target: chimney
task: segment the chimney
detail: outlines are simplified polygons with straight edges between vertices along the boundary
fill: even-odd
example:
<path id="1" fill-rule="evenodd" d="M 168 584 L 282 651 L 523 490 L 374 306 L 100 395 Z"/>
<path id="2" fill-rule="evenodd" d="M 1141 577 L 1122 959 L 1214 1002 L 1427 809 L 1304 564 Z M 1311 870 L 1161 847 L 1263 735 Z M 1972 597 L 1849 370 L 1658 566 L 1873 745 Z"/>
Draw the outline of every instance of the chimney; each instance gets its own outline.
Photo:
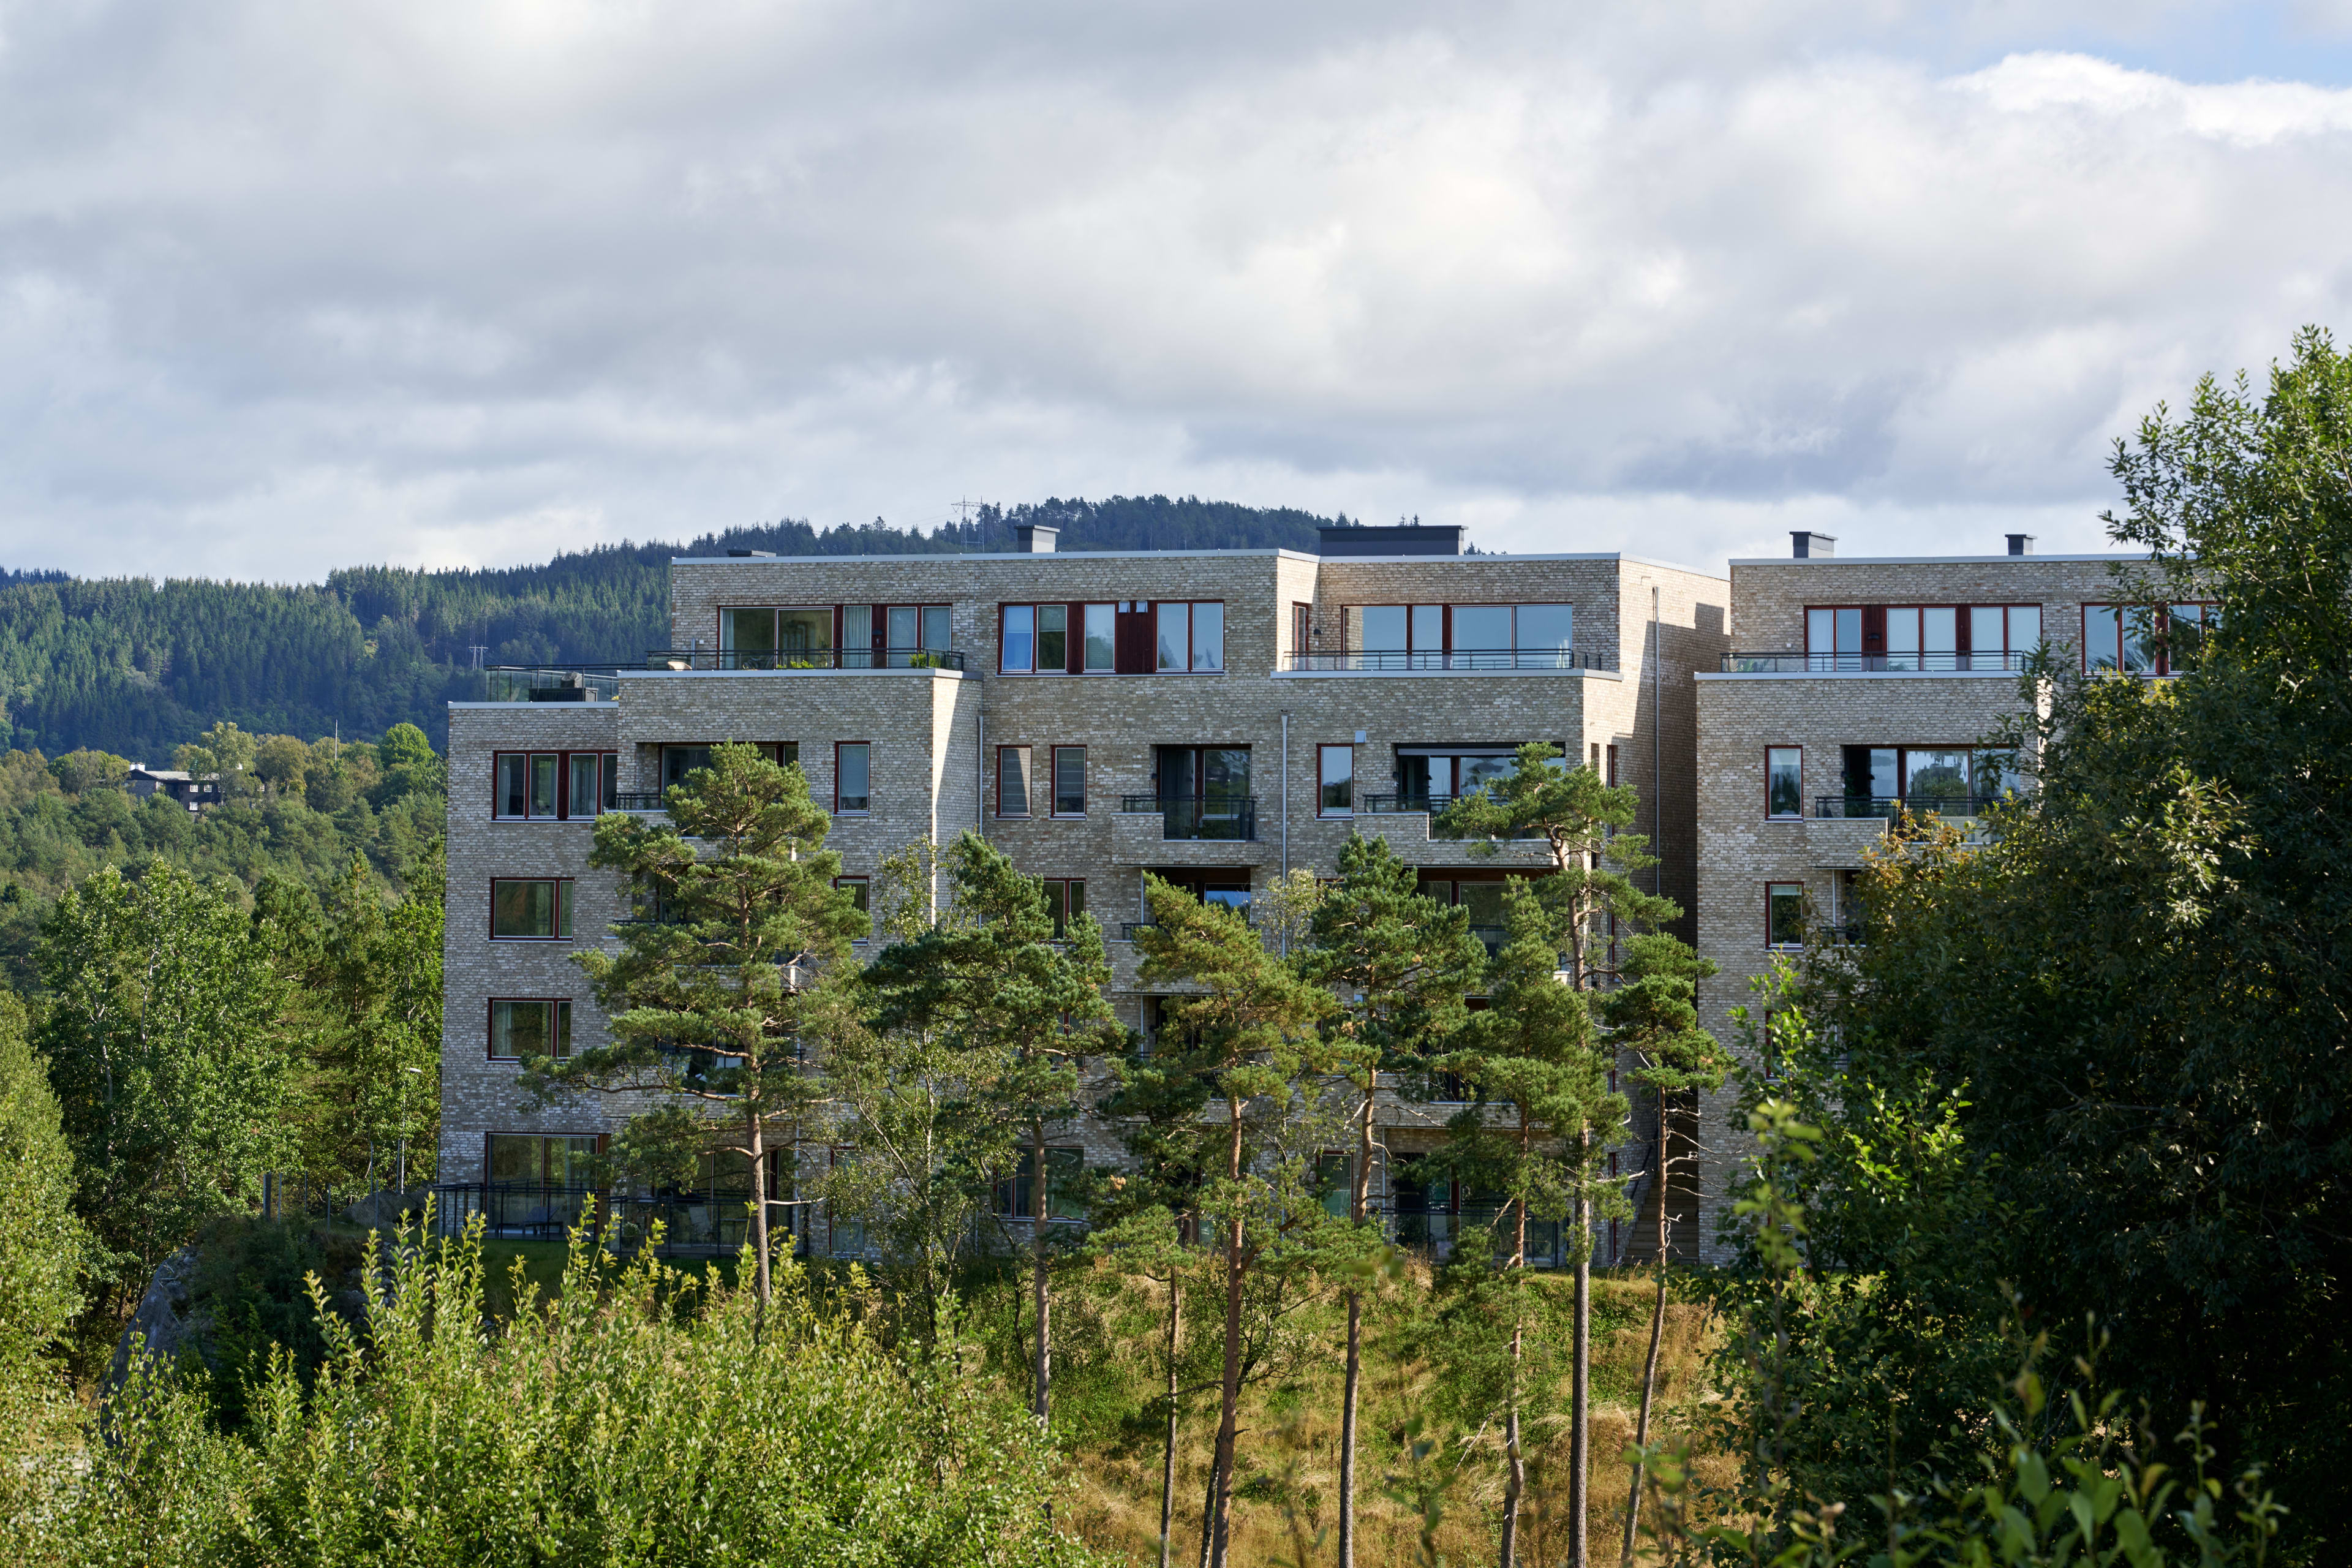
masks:
<path id="1" fill-rule="evenodd" d="M 1016 549 L 1021 553 L 1055 553 L 1058 526 L 1043 524 L 1021 524 L 1014 527 Z"/>
<path id="2" fill-rule="evenodd" d="M 2006 535 L 2007 553 L 2011 556 L 2023 556 L 2032 554 L 2036 536 L 2024 533 L 2011 533 Z"/>
<path id="3" fill-rule="evenodd" d="M 768 551 L 739 548 L 730 548 L 727 552 L 729 558 L 744 558 L 765 559 L 774 558 L 775 552 Z"/>
<path id="4" fill-rule="evenodd" d="M 1792 557 L 1796 559 L 1830 558 L 1834 556 L 1834 536 L 1809 531 L 1791 531 Z"/>

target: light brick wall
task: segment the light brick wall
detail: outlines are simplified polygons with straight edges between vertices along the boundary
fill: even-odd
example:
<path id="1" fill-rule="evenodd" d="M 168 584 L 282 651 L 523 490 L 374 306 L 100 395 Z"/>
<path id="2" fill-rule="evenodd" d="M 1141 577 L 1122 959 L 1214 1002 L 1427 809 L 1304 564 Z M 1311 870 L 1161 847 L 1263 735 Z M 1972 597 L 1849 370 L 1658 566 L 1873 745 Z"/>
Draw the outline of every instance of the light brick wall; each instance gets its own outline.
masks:
<path id="1" fill-rule="evenodd" d="M 1284 552 L 681 561 L 672 566 L 673 645 L 715 647 L 725 605 L 946 603 L 969 670 L 648 672 L 625 675 L 618 704 L 476 706 L 452 710 L 452 905 L 443 1159 L 452 1180 L 478 1174 L 485 1131 L 606 1131 L 633 1108 L 610 1104 L 527 1115 L 511 1109 L 513 1069 L 486 1063 L 487 1001 L 492 995 L 573 995 L 576 1037 L 593 1043 L 601 1027 L 561 943 L 530 950 L 470 934 L 454 912 L 494 875 L 529 875 L 559 845 L 571 875 L 585 866 L 587 828 L 489 822 L 489 752 L 576 743 L 562 724 L 585 725 L 578 744 L 618 750 L 634 788 L 657 789 L 661 744 L 794 741 L 815 798 L 831 805 L 836 742 L 872 744 L 872 814 L 838 820 L 831 841 L 850 874 L 872 875 L 883 856 L 929 834 L 944 842 L 976 822 L 1031 875 L 1085 878 L 1089 909 L 1113 936 L 1139 912 L 1144 868 L 1209 860 L 1244 866 L 1260 889 L 1286 864 L 1330 874 L 1355 823 L 1318 817 L 1318 744 L 1351 745 L 1358 793 L 1391 792 L 1396 746 L 1555 741 L 1582 762 L 1595 746 L 1618 748 L 1619 778 L 1643 794 L 1643 821 L 1664 856 L 1661 888 L 1687 905 L 1696 885 L 1693 671 L 1715 667 L 1724 650 L 1727 583 L 1682 569 L 1610 556 L 1324 561 Z M 1614 671 L 1286 672 L 1292 604 L 1311 603 L 1334 647 L 1346 603 L 1572 603 L 1580 648 L 1607 651 Z M 1002 603 L 1223 600 L 1225 671 L 1126 677 L 998 674 L 998 607 Z M 1248 846 L 1165 844 L 1150 817 L 1114 822 L 1120 795 L 1150 794 L 1157 745 L 1249 747 L 1259 838 Z M 1085 747 L 1087 807 L 1082 817 L 1050 817 L 1053 747 Z M 995 769 L 1000 746 L 1032 747 L 1032 816 L 999 816 Z M 1427 841 L 1424 817 L 1388 817 L 1378 829 L 1412 841 L 1418 864 L 1483 867 L 1460 846 Z M 1381 1113 L 1408 1148 L 1436 1142 L 1447 1110 L 1395 1101 Z M 1115 1006 L 1131 1026 L 1143 1014 L 1131 943 L 1113 941 Z M 583 879 L 576 941 L 620 912 L 616 889 Z M 1118 1154 L 1108 1128 L 1065 1129 L 1097 1161 Z M 1650 621 L 1654 586 L 1661 626 L 1654 646 Z"/>
<path id="2" fill-rule="evenodd" d="M 1728 1046 L 1736 1042 L 1729 1012 L 1748 1000 L 1748 979 L 1768 971 L 1764 887 L 1772 881 L 1802 883 L 1818 917 L 1828 917 L 1836 871 L 1858 868 L 1885 836 L 1883 821 L 1814 817 L 1817 797 L 1842 794 L 1843 746 L 1974 745 L 2026 705 L 2015 674 L 1700 674 L 1696 683 L 1697 947 L 1721 972 L 1699 988 L 1700 1020 Z M 1810 605 L 2039 604 L 2045 639 L 2070 651 L 2079 641 L 2081 605 L 2120 597 L 2113 573 L 2143 558 L 2003 556 L 1928 562 L 1827 560 L 1737 562 L 1732 564 L 1731 643 L 1743 652 L 1803 652 L 1805 607 Z M 1712 1153 L 1702 1172 L 1699 1223 L 1702 1257 L 1717 1261 L 1717 1229 L 1729 1185 L 1751 1148 L 1728 1089 L 1701 1106 L 1700 1141 Z M 1765 816 L 1765 751 L 1773 746 L 1802 747 L 1804 819 L 1775 822 Z"/>

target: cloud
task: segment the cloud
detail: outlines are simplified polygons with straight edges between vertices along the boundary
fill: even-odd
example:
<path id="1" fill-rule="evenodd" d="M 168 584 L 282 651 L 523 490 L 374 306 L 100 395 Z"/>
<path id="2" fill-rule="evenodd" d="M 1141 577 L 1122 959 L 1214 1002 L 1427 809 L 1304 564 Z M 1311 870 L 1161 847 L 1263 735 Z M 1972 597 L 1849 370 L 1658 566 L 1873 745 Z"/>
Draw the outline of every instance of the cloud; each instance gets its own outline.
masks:
<path id="1" fill-rule="evenodd" d="M 323 9 L 48 0 L 0 14 L 0 543 L 8 563 L 299 578 L 356 561 L 506 563 L 600 539 L 673 537 L 781 515 L 933 523 L 955 499 L 1161 491 L 1469 522 L 1486 545 L 1626 549 L 1709 563 L 1835 518 L 1849 549 L 1976 548 L 2021 525 L 2054 548 L 2096 546 L 2106 444 L 2204 371 L 2263 365 L 2300 323 L 2340 317 L 2352 225 L 2352 92 L 2295 80 L 2189 81 L 2123 58 L 2221 25 L 2209 8 L 1698 5 L 1582 20 L 1559 7 L 1348 5 L 989 5 L 380 0 Z"/>

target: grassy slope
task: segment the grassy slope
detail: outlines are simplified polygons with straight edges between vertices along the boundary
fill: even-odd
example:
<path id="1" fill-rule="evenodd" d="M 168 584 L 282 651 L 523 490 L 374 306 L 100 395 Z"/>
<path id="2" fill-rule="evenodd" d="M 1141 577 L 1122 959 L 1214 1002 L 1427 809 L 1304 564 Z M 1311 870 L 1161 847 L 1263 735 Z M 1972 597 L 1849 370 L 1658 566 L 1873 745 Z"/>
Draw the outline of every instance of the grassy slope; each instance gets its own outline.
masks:
<path id="1" fill-rule="evenodd" d="M 1071 1523 L 1091 1543 L 1135 1563 L 1156 1563 L 1161 1455 L 1160 1337 L 1164 1289 L 1101 1272 L 1083 1292 L 1066 1289 L 1057 1332 L 1056 1438 L 1069 1450 L 1078 1491 Z M 1290 1369 L 1244 1394 L 1234 1561 L 1249 1563 L 1296 1561 L 1302 1542 L 1311 1562 L 1332 1560 L 1331 1537 L 1313 1549 L 1318 1531 L 1329 1530 L 1337 1488 L 1344 1316 L 1328 1299 L 1301 1311 Z M 1426 1276 L 1412 1279 L 1369 1315 L 1364 1403 L 1360 1422 L 1359 1562 L 1368 1565 L 1414 1561 L 1420 1521 L 1410 1508 L 1384 1494 L 1383 1480 L 1403 1470 L 1406 1420 L 1438 1405 L 1433 1367 L 1391 1351 Z M 1633 1436 L 1649 1320 L 1653 1280 L 1631 1276 L 1596 1279 L 1591 1493 L 1592 1561 L 1616 1561 L 1628 1474 L 1621 1457 Z M 1475 1563 L 1493 1556 L 1503 1477 L 1498 1446 L 1492 1431 L 1456 1437 L 1433 1458 L 1458 1466 L 1437 1541 L 1447 1562 Z M 1670 1304 L 1653 1437 L 1691 1434 L 1708 1397 L 1703 1366 L 1710 1332 L 1701 1307 Z M 1569 1561 L 1563 1530 L 1569 1441 L 1564 1422 L 1532 1432 L 1520 1560 L 1535 1566 Z M 1201 1516 L 1216 1415 L 1213 1389 L 1187 1401 L 1180 1442 L 1172 1563 L 1198 1562 Z M 990 1338 L 1010 1385 L 1017 1382 L 1011 1292 L 1000 1285 L 981 1293 L 974 1323 Z M 1212 1302 L 1187 1296 L 1188 1376 L 1207 1376 L 1218 1331 Z M 1717 1454 L 1697 1465 L 1701 1484 L 1728 1482 L 1733 1464 Z M 1567 1279 L 1544 1280 L 1565 1295 Z"/>

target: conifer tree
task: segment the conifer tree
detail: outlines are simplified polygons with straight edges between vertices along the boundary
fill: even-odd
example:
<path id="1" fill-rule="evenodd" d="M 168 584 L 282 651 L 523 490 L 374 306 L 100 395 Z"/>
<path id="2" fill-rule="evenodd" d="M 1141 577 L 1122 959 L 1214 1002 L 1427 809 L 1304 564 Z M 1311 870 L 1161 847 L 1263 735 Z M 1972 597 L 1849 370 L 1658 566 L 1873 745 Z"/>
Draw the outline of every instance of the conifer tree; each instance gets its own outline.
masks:
<path id="1" fill-rule="evenodd" d="M 867 916 L 835 885 L 840 857 L 823 847 L 831 820 L 812 800 L 798 764 L 780 767 L 751 745 L 718 745 L 709 763 L 668 790 L 664 820 L 611 812 L 597 818 L 591 865 L 623 871 L 634 890 L 641 918 L 623 928 L 617 954 L 593 948 L 575 955 L 605 1016 L 610 1041 L 558 1058 L 527 1059 L 520 1081 L 542 1100 L 581 1092 L 660 1094 L 665 1103 L 631 1120 L 630 1144 L 672 1161 L 713 1150 L 740 1154 L 748 1163 L 751 1187 L 750 1219 L 758 1300 L 770 1297 L 768 1157 L 776 1130 L 797 1121 L 819 1094 L 803 1055 L 848 1022 L 856 983 L 849 943 L 870 930 Z"/>
<path id="2" fill-rule="evenodd" d="M 1538 837 L 1548 845 L 1553 864 L 1532 889 L 1552 917 L 1559 938 L 1559 979 L 1579 994 L 1610 978 L 1612 943 L 1677 919 L 1682 911 L 1673 901 L 1635 888 L 1632 874 L 1656 865 L 1643 837 L 1626 832 L 1638 813 L 1638 795 L 1631 786 L 1608 786 L 1591 768 L 1568 765 L 1558 748 L 1536 742 L 1519 748 L 1511 773 L 1485 783 L 1432 818 L 1433 834 L 1474 839 L 1472 853 L 1493 856 L 1506 840 Z M 1589 1448 L 1591 1263 L 1594 1190 L 1591 1169 L 1603 1140 L 1616 1137 L 1618 1125 L 1587 1122 L 1571 1131 L 1578 1147 L 1570 1243 L 1574 1279 L 1575 1321 L 1570 1420 L 1570 1517 L 1572 1568 L 1586 1568 L 1585 1525 L 1589 1511 Z"/>
<path id="3" fill-rule="evenodd" d="M 1349 1177 L 1349 1221 L 1370 1241 L 1369 1185 L 1375 1143 L 1374 1110 L 1383 1075 L 1423 1061 L 1468 1017 L 1465 996 L 1477 985 L 1486 963 L 1485 949 L 1468 931 L 1468 910 L 1441 905 L 1419 891 L 1415 870 L 1379 838 L 1351 837 L 1339 853 L 1338 881 L 1313 908 L 1298 964 L 1304 977 L 1332 989 L 1340 1005 L 1330 1028 L 1335 1068 L 1349 1085 L 1352 1154 Z M 1339 1568 L 1353 1568 L 1355 1477 L 1362 1352 L 1363 1286 L 1352 1279 L 1347 1289 L 1347 1326 L 1339 1479 L 1337 1558 Z"/>
<path id="4" fill-rule="evenodd" d="M 1673 1173 L 1667 1131 L 1668 1108 L 1676 1099 L 1720 1088 L 1729 1063 L 1715 1037 L 1698 1026 L 1696 1001 L 1696 983 L 1716 973 L 1716 965 L 1671 935 L 1653 932 L 1631 940 L 1619 972 L 1620 984 L 1604 995 L 1600 1007 L 1614 1045 L 1633 1057 L 1631 1078 L 1649 1089 L 1656 1103 L 1659 1134 L 1652 1172 L 1657 1215 L 1654 1237 L 1656 1285 L 1633 1447 L 1639 1451 L 1647 1445 L 1663 1336 L 1669 1263 L 1667 1197 Z M 1638 1458 L 1633 1468 L 1621 1555 L 1622 1568 L 1632 1568 L 1644 1470 Z"/>
<path id="5" fill-rule="evenodd" d="M 1222 1144 L 1214 1177 L 1203 1191 L 1202 1212 L 1219 1233 L 1224 1265 L 1224 1313 L 1219 1418 L 1211 1480 L 1207 1556 L 1210 1568 L 1226 1568 L 1230 1542 L 1231 1509 L 1248 1285 L 1254 1270 L 1288 1267 L 1317 1255 L 1328 1217 L 1312 1194 L 1308 1154 L 1299 1148 L 1303 1082 L 1324 1063 L 1318 1026 L 1335 1006 L 1328 990 L 1302 979 L 1290 964 L 1267 951 L 1257 933 L 1236 912 L 1202 903 L 1183 890 L 1147 875 L 1146 895 L 1153 922 L 1138 936 L 1145 984 L 1178 982 L 1198 988 L 1166 1003 L 1176 1027 L 1163 1037 L 1170 1071 L 1195 1072 L 1212 1085 L 1210 1117 Z"/>
<path id="6" fill-rule="evenodd" d="M 1020 1146 L 1007 1140 L 1003 1153 L 1025 1160 L 1030 1174 L 1031 1268 L 1034 1334 L 1032 1412 L 1042 1426 L 1050 1417 L 1052 1316 L 1050 1276 L 1052 1174 L 1047 1141 L 1051 1127 L 1077 1114 L 1080 1062 L 1115 1053 L 1124 1038 L 1103 993 L 1110 972 L 1098 924 L 1083 914 L 1057 940 L 1040 880 L 1020 873 L 1001 849 L 968 830 L 947 856 L 957 922 L 933 924 L 879 955 L 865 978 L 877 997 L 877 1026 L 885 1030 L 916 1025 L 944 1037 L 959 1053 L 976 1111 L 989 1125 L 1020 1130 Z"/>

